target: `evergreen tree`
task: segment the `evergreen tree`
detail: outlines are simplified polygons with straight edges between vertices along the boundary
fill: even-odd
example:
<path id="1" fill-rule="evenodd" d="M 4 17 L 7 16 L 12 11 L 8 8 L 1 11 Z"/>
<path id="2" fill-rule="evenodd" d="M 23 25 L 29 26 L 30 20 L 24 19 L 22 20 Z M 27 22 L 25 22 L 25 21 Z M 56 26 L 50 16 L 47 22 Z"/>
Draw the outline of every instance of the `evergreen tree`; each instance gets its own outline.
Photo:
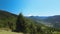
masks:
<path id="1" fill-rule="evenodd" d="M 25 19 L 22 14 L 23 13 L 20 13 L 17 19 L 16 26 L 16 31 L 19 32 L 24 32 L 25 28 L 25 23 L 26 25 Z"/>
<path id="2" fill-rule="evenodd" d="M 43 34 L 43 32 L 40 26 L 39 25 L 35 25 L 37 24 L 31 20 L 30 22 L 30 19 L 25 18 L 21 13 L 20 13 L 17 19 L 16 26 L 16 30 L 14 31 L 19 32 L 23 32 L 25 34 L 41 34 L 39 33 Z"/>

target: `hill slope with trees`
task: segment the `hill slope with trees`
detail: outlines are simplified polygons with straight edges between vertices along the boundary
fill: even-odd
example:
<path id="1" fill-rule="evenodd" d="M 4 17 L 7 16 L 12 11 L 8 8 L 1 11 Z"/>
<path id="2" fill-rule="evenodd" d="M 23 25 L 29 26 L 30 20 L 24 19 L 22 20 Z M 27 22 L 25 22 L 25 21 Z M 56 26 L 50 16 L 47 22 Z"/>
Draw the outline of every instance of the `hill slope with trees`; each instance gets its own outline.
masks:
<path id="1" fill-rule="evenodd" d="M 13 26 L 9 24 L 11 24 L 15 25 L 12 23 L 15 23 L 17 18 L 17 15 L 11 13 L 3 10 L 0 10 L 0 28 L 7 28 L 5 27 L 9 28 L 9 26 Z"/>
<path id="2" fill-rule="evenodd" d="M 26 18 L 26 17 L 21 14 L 23 13 L 21 13 L 18 15 L 13 14 L 6 11 L 0 10 L 0 28 L 8 28 L 12 30 L 14 32 L 21 32 L 27 34 L 51 34 L 55 31 L 59 31 L 58 30 L 60 31 L 59 29 L 57 30 L 54 28 L 48 27 L 44 25 L 41 23 L 39 22 L 41 21 L 38 22 L 32 19 L 28 18 Z"/>

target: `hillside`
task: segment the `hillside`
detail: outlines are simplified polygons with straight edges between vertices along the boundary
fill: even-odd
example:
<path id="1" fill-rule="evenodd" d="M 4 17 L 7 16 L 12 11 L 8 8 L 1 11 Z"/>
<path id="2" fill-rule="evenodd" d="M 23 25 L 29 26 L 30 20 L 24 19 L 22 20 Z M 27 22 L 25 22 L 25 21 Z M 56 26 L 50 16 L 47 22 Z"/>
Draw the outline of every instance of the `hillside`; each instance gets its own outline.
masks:
<path id="1" fill-rule="evenodd" d="M 53 24 L 53 27 L 58 28 L 60 28 L 60 15 L 55 15 L 57 16 L 51 16 L 44 20 L 45 22 Z"/>
<path id="2" fill-rule="evenodd" d="M 47 26 L 55 28 L 60 28 L 60 15 L 56 15 L 54 16 L 47 16 L 49 17 L 43 16 L 44 17 L 38 16 L 31 16 L 27 18 L 29 18 L 33 20 L 38 22 L 39 23 L 45 24 Z"/>
<path id="3" fill-rule="evenodd" d="M 29 33 L 33 34 L 32 33 L 35 34 L 36 33 L 37 34 L 37 33 L 40 34 L 49 34 L 50 32 L 50 34 L 55 32 L 56 30 L 57 32 L 60 31 L 60 29 L 55 29 L 53 26 L 53 28 L 45 26 L 46 25 L 48 24 L 46 23 L 47 21 L 44 20 L 49 20 L 50 22 L 48 22 L 49 24 L 51 22 L 52 24 L 52 22 L 47 18 L 49 18 L 53 21 L 51 18 L 52 17 L 42 17 L 36 16 L 26 17 L 21 14 L 21 13 L 18 15 L 16 15 L 6 11 L 0 10 L 0 29 L 5 30 L 7 30 L 8 32 L 9 28 L 12 28 L 10 29 L 11 31 L 12 29 L 11 34 L 13 30 L 13 32 L 22 32 L 23 33 L 24 32 Z M 57 22 L 57 18 L 60 19 L 58 17 L 56 18 L 55 16 L 53 18 L 55 17 L 56 19 Z M 59 21 L 60 20 L 58 20 L 58 21 Z M 55 23 L 55 22 L 54 21 L 54 23 Z M 45 23 L 47 24 L 44 24 Z M 57 25 L 58 25 L 58 24 L 57 23 Z M 4 30 L 4 32 L 5 32 L 5 31 Z M 51 31 L 52 31 L 52 32 L 51 33 Z M 2 32 L 1 31 L 1 33 L 2 33 Z M 46 32 L 48 33 L 45 33 Z M 54 19 L 54 20 L 55 20 L 55 19 Z M 34 33 L 33 33 L 33 32 L 34 32 Z"/>
<path id="4" fill-rule="evenodd" d="M 17 15 L 10 13 L 6 11 L 0 10 L 0 29 L 7 30 L 8 30 L 8 28 L 12 30 L 12 31 L 21 32 L 26 32 L 27 34 L 27 32 L 31 33 L 29 32 L 34 33 L 32 32 L 38 33 L 42 33 L 44 31 L 42 31 L 41 27 L 43 27 L 43 25 L 39 23 L 38 23 L 35 21 L 28 18 L 26 18 L 22 15 L 20 14 L 17 18 Z M 39 32 L 38 30 L 39 28 Z M 40 32 L 41 30 L 42 32 Z M 22 24 L 23 24 L 23 25 L 22 26 Z M 45 26 L 44 25 L 44 27 L 45 27 Z M 15 29 L 16 29 L 16 30 L 15 31 Z"/>
<path id="5" fill-rule="evenodd" d="M 11 13 L 3 10 L 0 10 L 0 27 L 7 27 L 7 23 L 10 22 L 11 23 L 15 23 L 17 16 L 17 15 Z"/>

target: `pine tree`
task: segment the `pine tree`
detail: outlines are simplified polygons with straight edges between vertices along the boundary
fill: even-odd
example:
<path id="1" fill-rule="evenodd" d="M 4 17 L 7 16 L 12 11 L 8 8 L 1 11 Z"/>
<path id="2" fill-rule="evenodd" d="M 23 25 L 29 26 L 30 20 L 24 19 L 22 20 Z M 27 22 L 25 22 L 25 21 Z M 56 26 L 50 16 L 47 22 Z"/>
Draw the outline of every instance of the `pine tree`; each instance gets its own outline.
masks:
<path id="1" fill-rule="evenodd" d="M 25 19 L 22 14 L 23 13 L 20 13 L 17 19 L 16 26 L 16 31 L 19 32 L 24 32 L 25 28 L 25 23 L 26 25 Z"/>

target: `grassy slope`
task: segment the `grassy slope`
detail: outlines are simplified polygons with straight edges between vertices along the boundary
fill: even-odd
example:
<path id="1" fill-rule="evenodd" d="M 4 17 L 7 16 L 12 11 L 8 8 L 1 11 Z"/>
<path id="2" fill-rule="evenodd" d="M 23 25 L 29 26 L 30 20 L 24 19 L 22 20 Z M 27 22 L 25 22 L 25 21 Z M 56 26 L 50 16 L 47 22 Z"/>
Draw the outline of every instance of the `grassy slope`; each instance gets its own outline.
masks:
<path id="1" fill-rule="evenodd" d="M 24 34 L 22 33 L 18 33 L 9 31 L 1 30 L 0 29 L 0 34 Z"/>
<path id="2" fill-rule="evenodd" d="M 18 33 L 9 31 L 1 30 L 0 29 L 0 34 L 24 34 L 22 33 Z M 53 34 L 60 34 L 60 32 L 53 32 Z"/>
<path id="3" fill-rule="evenodd" d="M 60 34 L 60 32 L 53 32 L 53 34 Z"/>

